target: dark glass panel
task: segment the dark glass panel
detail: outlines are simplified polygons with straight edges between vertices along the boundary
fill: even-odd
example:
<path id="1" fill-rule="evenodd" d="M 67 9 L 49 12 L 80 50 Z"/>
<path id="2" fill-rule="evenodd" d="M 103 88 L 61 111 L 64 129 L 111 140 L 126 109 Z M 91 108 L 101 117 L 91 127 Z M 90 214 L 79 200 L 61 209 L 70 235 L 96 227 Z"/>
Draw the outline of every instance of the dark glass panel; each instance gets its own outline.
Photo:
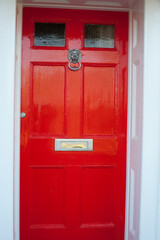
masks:
<path id="1" fill-rule="evenodd" d="M 90 24 L 86 24 L 85 27 L 85 47 L 100 48 L 114 48 L 114 25 L 102 25 Z"/>
<path id="2" fill-rule="evenodd" d="M 34 45 L 37 46 L 57 46 L 61 47 L 65 46 L 65 24 L 59 23 L 35 23 L 35 34 Z"/>

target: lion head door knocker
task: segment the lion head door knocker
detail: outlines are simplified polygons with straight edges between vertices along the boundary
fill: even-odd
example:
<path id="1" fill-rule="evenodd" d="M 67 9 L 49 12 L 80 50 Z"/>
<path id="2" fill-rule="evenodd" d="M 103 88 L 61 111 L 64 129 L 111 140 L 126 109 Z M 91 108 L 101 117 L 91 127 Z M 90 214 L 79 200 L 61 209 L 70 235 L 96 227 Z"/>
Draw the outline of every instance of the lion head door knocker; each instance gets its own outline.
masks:
<path id="1" fill-rule="evenodd" d="M 68 56 L 69 61 L 68 66 L 71 70 L 76 71 L 80 69 L 81 67 L 81 61 L 80 63 L 81 59 L 81 53 L 79 49 L 71 49 L 70 51 L 69 49 Z M 78 66 L 74 65 L 71 67 L 71 63 L 73 64 L 77 64 L 78 62 Z"/>

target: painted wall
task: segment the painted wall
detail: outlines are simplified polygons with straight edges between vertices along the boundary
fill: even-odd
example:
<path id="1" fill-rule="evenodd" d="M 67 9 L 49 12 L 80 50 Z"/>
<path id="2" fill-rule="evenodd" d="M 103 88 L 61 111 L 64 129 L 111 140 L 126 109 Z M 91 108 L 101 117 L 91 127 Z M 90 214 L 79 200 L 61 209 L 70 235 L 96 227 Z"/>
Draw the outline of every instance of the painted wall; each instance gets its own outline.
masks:
<path id="1" fill-rule="evenodd" d="M 141 190 L 141 197 L 140 220 L 140 240 L 150 240 L 152 239 L 159 240 L 158 235 L 158 212 L 160 211 L 160 207 L 158 210 L 159 185 L 160 183 L 160 29 L 159 25 L 160 21 L 160 0 L 145 0 L 145 24 L 144 28 L 145 32 L 144 53 L 144 69 L 143 108 L 143 134 L 142 138 L 143 142 L 142 149 L 142 170 L 141 177 L 142 181 Z"/>
<path id="2" fill-rule="evenodd" d="M 0 176 L 0 239 L 7 240 L 13 240 L 13 163 L 14 141 L 13 143 L 14 135 L 13 133 L 14 129 L 14 85 L 15 63 L 15 33 L 16 11 L 16 0 L 6 0 L 0 2 L 0 67 L 0 112 L 1 110 L 0 119 Z"/>

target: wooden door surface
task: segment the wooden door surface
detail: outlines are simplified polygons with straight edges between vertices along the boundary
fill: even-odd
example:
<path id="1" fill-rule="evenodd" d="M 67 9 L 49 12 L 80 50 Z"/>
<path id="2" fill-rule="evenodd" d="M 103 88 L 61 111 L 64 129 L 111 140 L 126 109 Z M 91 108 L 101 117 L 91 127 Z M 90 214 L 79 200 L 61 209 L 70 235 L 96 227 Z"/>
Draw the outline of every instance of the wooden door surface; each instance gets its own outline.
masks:
<path id="1" fill-rule="evenodd" d="M 22 58 L 22 76 L 21 109 L 26 115 L 21 121 L 21 152 L 20 175 L 20 240 L 124 240 L 125 209 L 126 167 L 126 140 L 127 118 L 127 83 L 128 41 L 128 13 L 95 11 L 30 8 L 24 8 L 23 17 Z M 78 146 L 83 148 L 83 139 L 91 139 L 93 143 L 93 150 L 80 151 L 75 149 L 67 150 L 55 150 L 55 139 L 70 139 L 74 142 L 62 143 L 62 148 L 66 144 L 72 148 L 77 138 L 82 140 Z M 68 53 L 69 49 L 79 49 L 81 53 L 81 68 L 75 72 L 68 68 Z"/>

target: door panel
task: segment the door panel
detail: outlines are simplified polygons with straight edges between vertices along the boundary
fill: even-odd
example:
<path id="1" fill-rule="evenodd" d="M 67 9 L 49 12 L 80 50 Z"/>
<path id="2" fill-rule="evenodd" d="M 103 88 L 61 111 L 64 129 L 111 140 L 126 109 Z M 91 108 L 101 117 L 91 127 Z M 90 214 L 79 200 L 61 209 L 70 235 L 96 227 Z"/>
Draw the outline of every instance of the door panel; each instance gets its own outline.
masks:
<path id="1" fill-rule="evenodd" d="M 32 213 L 31 228 L 45 228 L 54 227 L 55 224 L 60 225 L 58 224 L 64 225 L 64 211 L 63 207 L 64 189 L 64 169 L 62 168 L 56 169 L 58 168 L 50 168 L 46 169 L 44 168 L 36 168 L 32 167 L 32 174 L 31 183 L 32 181 L 31 189 L 32 195 L 30 195 L 30 197 L 32 201 L 32 207 L 31 205 Z M 40 184 L 41 188 L 38 187 Z"/>
<path id="2" fill-rule="evenodd" d="M 86 66 L 84 70 L 84 135 L 94 135 L 98 134 L 99 135 L 110 134 L 110 135 L 114 134 L 114 113 L 115 109 L 114 102 L 114 91 L 115 87 L 114 85 L 115 75 L 115 71 L 114 67 L 99 67 L 91 66 L 93 67 Z"/>
<path id="3" fill-rule="evenodd" d="M 124 240 L 125 206 L 126 151 L 127 100 L 127 78 L 128 44 L 127 40 L 128 34 L 128 13 L 53 9 L 24 8 L 23 18 L 22 61 L 22 87 L 21 110 L 26 113 L 26 117 L 21 120 L 21 156 L 20 179 L 20 234 L 21 240 L 107 240 Z M 87 139 L 93 139 L 93 151 L 55 151 L 55 139 Z M 68 50 L 76 48 L 81 50 L 81 68 L 77 71 L 73 71 L 68 68 Z M 85 24 L 96 25 L 96 29 L 100 29 L 100 41 L 96 42 L 97 32 L 92 31 L 93 39 L 87 36 L 89 44 L 94 42 L 94 48 L 90 46 L 85 47 Z M 103 34 L 105 30 L 113 27 L 97 27 L 97 25 L 109 25 L 114 26 L 114 31 L 108 30 L 107 34 Z M 61 25 L 60 30 L 57 24 Z M 35 29 L 38 25 L 39 30 Z"/>
<path id="4" fill-rule="evenodd" d="M 115 202 L 114 195 L 111 190 L 115 188 L 115 175 L 115 171 L 113 168 L 112 171 L 108 168 L 102 167 L 101 168 L 95 167 L 87 167 L 82 169 L 82 207 L 81 211 L 82 217 L 82 226 L 87 228 L 100 227 L 105 227 L 110 225 L 114 225 L 114 221 L 115 209 L 114 210 Z M 108 196 L 108 192 L 112 193 L 110 194 L 112 195 Z M 93 209 L 97 209 L 94 212 Z M 107 180 L 110 179 L 110 181 Z M 103 213 L 105 212 L 106 214 Z"/>
<path id="5" fill-rule="evenodd" d="M 64 96 L 65 74 L 65 66 L 48 66 L 34 65 L 33 68 L 33 124 L 34 122 L 33 131 L 34 133 L 45 134 L 49 133 L 51 134 L 64 135 Z"/>

